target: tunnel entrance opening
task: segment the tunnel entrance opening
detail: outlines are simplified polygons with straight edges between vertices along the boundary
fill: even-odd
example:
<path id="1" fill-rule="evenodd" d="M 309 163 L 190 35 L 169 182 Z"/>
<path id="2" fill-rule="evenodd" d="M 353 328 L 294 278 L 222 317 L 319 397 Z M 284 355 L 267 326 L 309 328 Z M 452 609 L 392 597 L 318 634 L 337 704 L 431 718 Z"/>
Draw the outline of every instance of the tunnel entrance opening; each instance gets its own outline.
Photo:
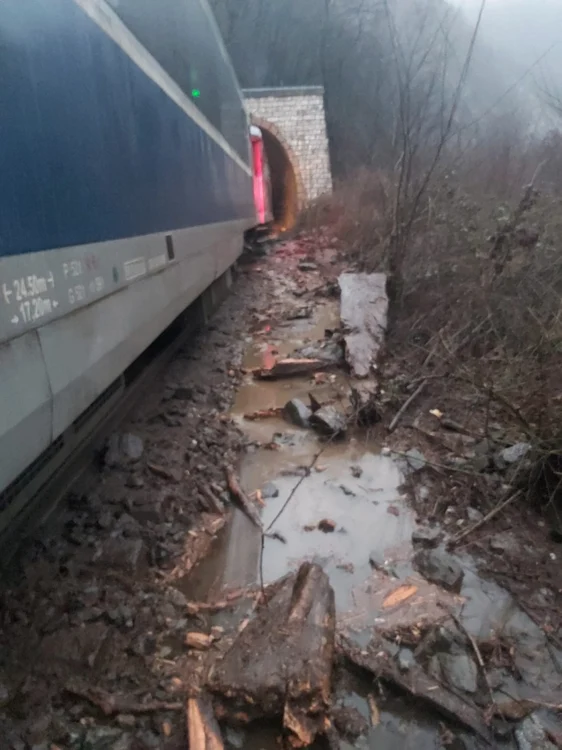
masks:
<path id="1" fill-rule="evenodd" d="M 287 152 L 280 141 L 267 129 L 260 126 L 262 130 L 263 142 L 269 166 L 271 179 L 273 226 L 274 231 L 281 232 L 290 230 L 295 225 L 298 212 L 298 191 L 295 171 Z"/>

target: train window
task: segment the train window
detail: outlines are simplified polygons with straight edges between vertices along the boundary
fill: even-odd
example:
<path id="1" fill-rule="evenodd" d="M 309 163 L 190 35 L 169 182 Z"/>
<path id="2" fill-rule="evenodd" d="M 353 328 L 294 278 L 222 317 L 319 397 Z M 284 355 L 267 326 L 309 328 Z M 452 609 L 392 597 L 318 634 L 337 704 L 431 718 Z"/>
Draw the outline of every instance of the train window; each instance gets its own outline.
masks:
<path id="1" fill-rule="evenodd" d="M 231 67 L 223 57 L 218 36 L 209 11 L 202 4 L 201 0 L 107 0 L 122 21 L 182 89 L 195 105 L 219 131 L 244 160 L 248 161 L 248 144 L 246 136 L 246 117 L 235 77 Z"/>

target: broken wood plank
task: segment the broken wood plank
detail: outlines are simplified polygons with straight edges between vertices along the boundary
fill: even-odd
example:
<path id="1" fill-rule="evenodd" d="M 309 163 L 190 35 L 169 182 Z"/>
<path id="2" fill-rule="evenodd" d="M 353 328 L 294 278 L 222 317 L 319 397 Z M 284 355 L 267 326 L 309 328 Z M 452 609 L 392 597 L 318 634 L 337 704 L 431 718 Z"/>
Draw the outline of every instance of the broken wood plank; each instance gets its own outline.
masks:
<path id="1" fill-rule="evenodd" d="M 376 363 L 383 345 L 388 321 L 388 298 L 386 290 L 387 278 L 385 274 L 349 273 L 342 273 L 338 280 L 341 292 L 341 308 L 340 315 L 342 324 L 347 332 L 344 336 L 346 360 L 354 377 L 367 379 L 372 373 L 373 367 Z"/>
<path id="2" fill-rule="evenodd" d="M 304 562 L 297 574 L 285 578 L 267 606 L 263 606 L 240 634 L 223 659 L 215 665 L 209 679 L 209 687 L 220 705 L 221 716 L 246 716 L 248 721 L 260 718 L 282 718 L 292 747 L 304 747 L 312 744 L 316 736 L 328 730 L 334 648 L 335 620 L 334 594 L 327 576 L 318 565 Z"/>
<path id="3" fill-rule="evenodd" d="M 308 374 L 327 369 L 334 365 L 327 361 L 316 358 L 306 359 L 308 358 L 284 358 L 286 359 L 277 360 L 271 368 L 263 369 L 258 369 L 254 371 L 254 376 L 259 379 L 274 379 L 285 378 Z"/>
<path id="4" fill-rule="evenodd" d="M 189 750 L 224 750 L 224 745 L 219 726 L 213 711 L 212 704 L 208 696 L 203 695 L 196 698 L 189 698 L 186 707 L 187 729 L 188 727 Z"/>
<path id="5" fill-rule="evenodd" d="M 491 745 L 491 736 L 483 714 L 474 703 L 462 698 L 428 676 L 419 665 L 413 665 L 407 674 L 402 674 L 397 665 L 382 648 L 375 637 L 371 642 L 367 651 L 363 651 L 347 638 L 341 635 L 340 648 L 346 659 L 353 665 L 370 673 L 382 681 L 408 694 L 417 701 L 423 703 L 446 718 L 478 735 Z"/>
<path id="6" fill-rule="evenodd" d="M 241 487 L 239 482 L 234 472 L 231 468 L 227 468 L 226 473 L 228 488 L 233 498 L 241 509 L 253 523 L 255 525 L 261 530 L 262 528 L 262 522 L 257 510 Z"/>

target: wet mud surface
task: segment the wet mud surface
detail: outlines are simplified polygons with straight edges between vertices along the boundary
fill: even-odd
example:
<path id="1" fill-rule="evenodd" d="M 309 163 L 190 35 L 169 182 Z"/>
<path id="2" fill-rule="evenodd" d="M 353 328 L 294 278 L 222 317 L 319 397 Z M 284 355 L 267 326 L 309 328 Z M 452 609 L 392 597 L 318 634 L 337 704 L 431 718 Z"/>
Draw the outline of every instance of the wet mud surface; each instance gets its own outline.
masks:
<path id="1" fill-rule="evenodd" d="M 253 372 L 291 354 L 314 358 L 337 338 L 340 308 L 334 285 L 345 264 L 325 237 L 320 246 L 311 239 L 277 245 L 273 253 L 245 267 L 233 293 L 205 333 L 176 359 L 167 377 L 114 440 L 85 492 L 70 496 L 63 517 L 25 549 L 1 590 L 0 671 L 0 746 L 10 748 L 114 750 L 185 747 L 185 699 L 203 684 L 209 664 L 227 652 L 241 623 L 254 615 L 261 590 L 309 561 L 323 568 L 335 593 L 337 635 L 332 718 L 343 748 L 556 748 L 561 729 L 554 707 L 562 705 L 562 652 L 556 644 L 561 583 L 553 571 L 559 546 L 547 542 L 536 517 L 537 537 L 500 517 L 450 552 L 446 543 L 484 513 L 453 501 L 441 471 L 431 471 L 445 460 L 436 448 L 401 429 L 389 436 L 384 419 L 366 428 L 350 424 L 344 437 L 328 437 L 284 409 L 292 400 L 349 414 L 351 380 L 344 365 L 279 380 L 256 379 Z M 417 699 L 350 659 L 342 643 L 367 660 L 383 654 L 411 688 L 419 671 L 483 715 L 487 739 L 440 714 L 430 702 Z M 226 747 L 269 750 L 279 747 L 281 723 L 269 720 L 248 726 L 223 726 Z M 224 476 L 226 466 L 235 466 L 243 489 L 259 508 L 266 536 L 231 501 Z M 515 561 L 522 567 L 537 565 L 519 603 L 507 589 L 521 593 L 523 584 Z M 211 649 L 185 648 L 186 632 L 210 637 Z M 520 717 L 507 716 L 514 703 L 527 707 Z"/>

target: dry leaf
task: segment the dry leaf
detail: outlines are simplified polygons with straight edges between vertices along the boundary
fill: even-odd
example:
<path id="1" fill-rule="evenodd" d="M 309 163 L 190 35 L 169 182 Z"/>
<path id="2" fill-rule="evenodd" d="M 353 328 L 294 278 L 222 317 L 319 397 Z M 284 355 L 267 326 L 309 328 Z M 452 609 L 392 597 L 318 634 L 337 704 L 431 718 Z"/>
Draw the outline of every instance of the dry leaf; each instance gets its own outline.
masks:
<path id="1" fill-rule="evenodd" d="M 368 699 L 369 706 L 370 712 L 371 723 L 373 727 L 377 727 L 380 722 L 380 714 L 375 698 L 372 694 L 369 694 Z"/>
<path id="2" fill-rule="evenodd" d="M 164 723 L 163 721 L 161 728 L 162 734 L 166 737 L 170 737 L 172 733 L 172 726 L 170 722 L 169 721 L 165 721 Z"/>
<path id="3" fill-rule="evenodd" d="M 418 591 L 417 587 L 412 585 L 402 585 L 388 596 L 385 599 L 383 603 L 383 608 L 390 608 L 398 605 L 410 598 Z"/>

